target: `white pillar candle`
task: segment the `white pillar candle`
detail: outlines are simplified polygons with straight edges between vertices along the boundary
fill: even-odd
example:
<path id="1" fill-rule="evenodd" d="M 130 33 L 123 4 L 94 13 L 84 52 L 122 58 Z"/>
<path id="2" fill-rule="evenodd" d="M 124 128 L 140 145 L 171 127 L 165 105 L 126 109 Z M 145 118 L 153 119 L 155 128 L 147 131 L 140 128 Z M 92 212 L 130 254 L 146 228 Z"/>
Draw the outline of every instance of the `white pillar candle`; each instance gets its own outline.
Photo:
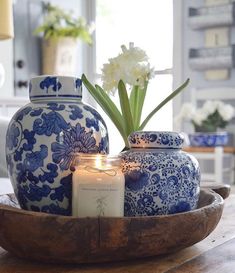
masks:
<path id="1" fill-rule="evenodd" d="M 9 38 L 13 38 L 14 35 L 13 30 L 13 11 L 12 0 L 0 0 L 0 40 L 9 39 Z"/>
<path id="2" fill-rule="evenodd" d="M 125 181 L 124 176 L 121 170 L 119 158 L 118 161 L 119 165 L 116 164 L 106 156 L 96 155 L 91 156 L 90 160 L 87 158 L 90 157 L 86 155 L 84 160 L 80 157 L 80 163 L 75 167 L 75 171 L 73 173 L 72 200 L 72 215 L 80 217 L 95 217 L 99 216 L 114 217 L 122 217 L 124 214 L 124 187 Z"/>

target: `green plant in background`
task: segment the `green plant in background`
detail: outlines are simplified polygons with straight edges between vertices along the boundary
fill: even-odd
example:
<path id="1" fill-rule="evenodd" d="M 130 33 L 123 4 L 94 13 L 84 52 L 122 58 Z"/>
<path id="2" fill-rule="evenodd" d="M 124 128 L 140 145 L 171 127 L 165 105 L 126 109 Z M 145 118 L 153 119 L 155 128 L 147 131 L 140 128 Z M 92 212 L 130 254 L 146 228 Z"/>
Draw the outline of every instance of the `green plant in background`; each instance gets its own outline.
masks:
<path id="1" fill-rule="evenodd" d="M 61 9 L 60 7 L 52 5 L 49 3 L 43 3 L 44 18 L 43 23 L 39 27 L 35 29 L 34 34 L 42 33 L 44 38 L 47 39 L 51 38 L 70 37 L 78 38 L 87 43 L 90 44 L 92 43 L 92 35 L 91 37 L 92 30 L 92 26 L 88 25 L 83 17 L 76 18 L 72 17 L 71 12 L 67 12 Z"/>
<path id="2" fill-rule="evenodd" d="M 148 86 L 149 80 L 155 76 L 155 72 L 151 67 L 146 54 L 142 49 L 135 47 L 133 43 L 130 43 L 129 49 L 122 45 L 122 52 L 117 57 L 109 59 L 109 63 L 103 65 L 102 76 L 103 88 L 98 85 L 93 86 L 86 77 L 85 75 L 82 75 L 82 81 L 88 90 L 112 121 L 120 133 L 124 141 L 126 148 L 130 148 L 127 139 L 130 132 L 143 130 L 146 125 L 156 112 L 160 110 L 166 103 L 172 99 L 186 87 L 189 82 L 189 78 L 178 88 L 167 97 L 152 110 L 142 122 L 142 111 Z M 120 104 L 120 111 L 109 96 L 110 94 L 114 94 L 117 90 L 118 92 Z M 128 89 L 130 89 L 129 95 L 128 93 Z"/>

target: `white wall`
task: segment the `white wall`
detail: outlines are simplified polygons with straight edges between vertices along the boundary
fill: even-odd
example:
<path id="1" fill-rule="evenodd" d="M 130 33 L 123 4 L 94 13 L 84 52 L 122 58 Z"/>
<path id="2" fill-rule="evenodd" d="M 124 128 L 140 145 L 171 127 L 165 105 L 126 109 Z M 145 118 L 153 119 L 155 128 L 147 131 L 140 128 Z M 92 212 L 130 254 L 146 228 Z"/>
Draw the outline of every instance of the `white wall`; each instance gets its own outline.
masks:
<path id="1" fill-rule="evenodd" d="M 0 63 L 2 63 L 5 69 L 6 78 L 5 81 L 4 85 L 0 88 L 0 98 L 5 97 L 10 97 L 14 95 L 14 84 L 13 65 L 13 44 L 12 40 L 8 40 L 6 41 L 0 41 Z"/>

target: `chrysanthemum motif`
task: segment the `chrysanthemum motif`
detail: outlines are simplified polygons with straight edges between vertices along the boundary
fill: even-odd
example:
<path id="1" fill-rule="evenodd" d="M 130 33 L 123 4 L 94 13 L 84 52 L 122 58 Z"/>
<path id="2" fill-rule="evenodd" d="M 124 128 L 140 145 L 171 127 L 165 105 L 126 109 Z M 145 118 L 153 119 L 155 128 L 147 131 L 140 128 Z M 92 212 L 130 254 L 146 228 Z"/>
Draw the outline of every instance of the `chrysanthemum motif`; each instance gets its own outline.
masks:
<path id="1" fill-rule="evenodd" d="M 78 153 L 97 153 L 98 151 L 98 146 L 96 145 L 96 141 L 94 137 L 92 135 L 92 131 L 88 132 L 85 131 L 85 127 L 80 127 L 82 126 L 78 123 L 75 127 L 71 127 L 71 129 L 63 132 L 63 136 L 62 141 L 59 142 L 61 143 L 56 142 L 52 143 L 51 148 L 51 149 L 53 153 L 52 157 L 54 162 L 58 164 L 59 164 L 61 170 L 65 170 L 69 169 L 70 165 L 74 161 L 75 157 Z"/>

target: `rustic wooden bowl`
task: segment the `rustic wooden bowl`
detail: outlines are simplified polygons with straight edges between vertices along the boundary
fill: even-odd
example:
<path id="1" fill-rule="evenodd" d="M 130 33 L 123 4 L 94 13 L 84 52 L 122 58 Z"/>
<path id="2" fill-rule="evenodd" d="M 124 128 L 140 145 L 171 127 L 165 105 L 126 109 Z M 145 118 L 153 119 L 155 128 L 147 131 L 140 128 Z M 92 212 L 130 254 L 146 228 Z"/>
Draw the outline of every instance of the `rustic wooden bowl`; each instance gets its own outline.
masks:
<path id="1" fill-rule="evenodd" d="M 192 245 L 208 236 L 215 228 L 221 217 L 223 206 L 223 198 L 215 192 L 201 190 L 198 209 L 188 212 L 165 216 L 143 217 L 103 218 L 80 218 L 61 216 L 57 216 L 43 213 L 31 212 L 5 205 L 0 205 L 0 246 L 16 256 L 45 262 L 56 263 L 89 263 L 124 260 L 169 253 Z"/>

